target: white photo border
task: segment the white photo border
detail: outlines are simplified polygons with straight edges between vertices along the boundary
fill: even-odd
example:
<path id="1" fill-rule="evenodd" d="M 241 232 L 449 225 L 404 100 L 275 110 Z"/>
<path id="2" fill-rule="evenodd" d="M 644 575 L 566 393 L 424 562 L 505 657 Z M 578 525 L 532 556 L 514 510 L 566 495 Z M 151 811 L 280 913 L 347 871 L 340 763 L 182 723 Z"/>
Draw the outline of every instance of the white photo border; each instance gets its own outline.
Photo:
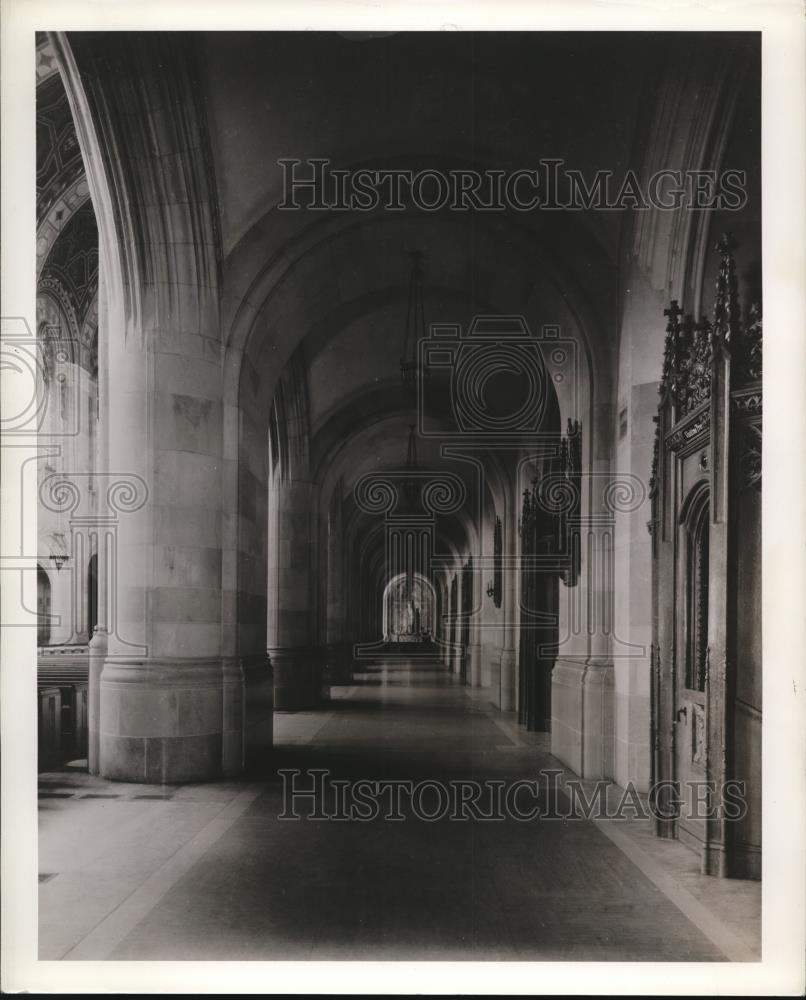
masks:
<path id="1" fill-rule="evenodd" d="M 521 3 L 396 2 L 237 0 L 142 0 L 138 3 L 7 0 L 2 5 L 2 267 L 3 335 L 14 317 L 24 317 L 35 330 L 35 30 L 441 30 L 762 31 L 762 115 L 764 327 L 763 618 L 764 651 L 762 961 L 753 963 L 261 962 L 45 962 L 37 961 L 36 665 L 35 630 L 18 627 L 22 612 L 14 587 L 2 587 L 2 673 L 0 677 L 0 722 L 2 737 L 2 985 L 5 992 L 328 993 L 566 994 L 801 995 L 804 989 L 806 796 L 804 718 L 806 684 L 806 501 L 803 443 L 806 420 L 806 313 L 804 309 L 806 133 L 803 7 L 799 0 L 778 4 L 732 0 L 710 5 L 696 2 L 596 2 L 581 0 Z M 19 488 L 26 452 L 25 438 L 2 440 L 2 569 L 24 564 L 24 553 L 36 552 L 36 537 L 19 539 L 21 504 L 36 506 L 35 483 Z"/>

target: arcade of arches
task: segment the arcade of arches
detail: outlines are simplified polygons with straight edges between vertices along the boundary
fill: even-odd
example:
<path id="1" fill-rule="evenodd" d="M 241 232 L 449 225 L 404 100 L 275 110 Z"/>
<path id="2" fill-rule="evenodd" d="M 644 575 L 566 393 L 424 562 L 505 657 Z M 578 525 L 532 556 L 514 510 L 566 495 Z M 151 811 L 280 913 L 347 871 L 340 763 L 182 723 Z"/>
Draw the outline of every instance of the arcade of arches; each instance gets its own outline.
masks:
<path id="1" fill-rule="evenodd" d="M 40 35 L 37 50 L 38 330 L 44 357 L 38 572 L 40 771 L 78 765 L 110 781 L 174 785 L 258 775 L 274 766 L 276 713 L 321 712 L 396 663 L 422 664 L 577 775 L 647 792 L 654 780 L 703 776 L 746 781 L 749 810 L 740 824 L 694 820 L 684 811 L 655 831 L 690 846 L 710 874 L 760 876 L 760 327 L 759 45 L 745 38 L 476 36 L 210 35 L 116 34 Z M 282 211 L 282 158 L 328 158 L 332 167 L 520 169 L 549 154 L 587 172 L 633 169 L 643 183 L 657 170 L 746 170 L 747 203 L 740 209 L 546 212 Z M 412 301 L 439 352 L 400 379 Z M 499 367 L 481 373 L 468 345 L 498 351 Z M 606 55 L 611 70 L 606 94 L 592 70 Z M 505 418 L 514 398 L 522 415 L 514 431 Z M 425 75 L 407 72 L 414 44 Z"/>

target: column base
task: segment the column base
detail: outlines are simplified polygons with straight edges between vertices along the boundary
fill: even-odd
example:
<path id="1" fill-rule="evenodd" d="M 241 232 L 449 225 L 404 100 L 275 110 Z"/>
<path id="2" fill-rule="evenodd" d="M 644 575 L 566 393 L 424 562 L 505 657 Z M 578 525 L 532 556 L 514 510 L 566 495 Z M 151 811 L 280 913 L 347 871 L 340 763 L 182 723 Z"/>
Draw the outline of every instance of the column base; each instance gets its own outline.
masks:
<path id="1" fill-rule="evenodd" d="M 327 658 L 324 673 L 324 681 L 327 686 L 350 685 L 353 681 L 353 668 L 352 645 L 348 643 L 334 643 L 327 646 Z"/>
<path id="2" fill-rule="evenodd" d="M 482 686 L 490 689 L 493 696 L 497 702 L 500 689 L 500 668 L 501 650 L 500 647 L 487 651 L 483 649 L 483 654 L 484 660 L 482 674 Z"/>
<path id="3" fill-rule="evenodd" d="M 500 663 L 499 678 L 500 684 L 499 707 L 501 711 L 516 711 L 516 694 L 515 690 L 516 672 L 516 655 L 514 649 L 502 649 Z"/>
<path id="4" fill-rule="evenodd" d="M 612 664 L 605 661 L 582 661 L 558 659 L 552 673 L 551 753 L 581 777 L 593 779 L 613 778 L 614 765 L 614 672 Z"/>
<path id="5" fill-rule="evenodd" d="M 239 661 L 243 678 L 244 721 L 242 745 L 243 765 L 247 772 L 261 774 L 270 768 L 272 760 L 273 738 L 274 682 L 272 669 L 268 655 L 258 656 L 244 657 Z"/>
<path id="6" fill-rule="evenodd" d="M 221 659 L 194 658 L 136 659 L 107 657 L 100 678 L 99 771 L 102 776 L 113 780 L 148 783 L 178 783 L 212 780 L 222 777 L 226 771 L 232 771 L 231 741 L 243 726 L 237 706 L 242 704 L 242 697 L 233 697 L 233 678 L 227 662 Z"/>
<path id="7" fill-rule="evenodd" d="M 470 659 L 469 666 L 469 684 L 474 687 L 480 687 L 482 684 L 482 650 L 480 644 L 476 643 L 469 646 L 469 655 Z"/>
<path id="8" fill-rule="evenodd" d="M 323 682 L 323 659 L 321 650 L 316 647 L 302 647 L 291 649 L 272 649 L 268 651 L 274 674 L 274 711 L 300 711 L 318 708 L 329 698 L 329 687 Z"/>

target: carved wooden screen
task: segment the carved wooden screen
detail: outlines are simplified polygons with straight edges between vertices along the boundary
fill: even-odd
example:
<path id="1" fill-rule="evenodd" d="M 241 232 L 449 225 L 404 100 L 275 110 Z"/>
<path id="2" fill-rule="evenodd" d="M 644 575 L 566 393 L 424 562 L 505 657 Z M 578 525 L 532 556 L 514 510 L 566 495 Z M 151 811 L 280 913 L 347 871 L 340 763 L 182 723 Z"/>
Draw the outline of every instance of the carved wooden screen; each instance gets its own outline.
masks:
<path id="1" fill-rule="evenodd" d="M 708 650 L 709 566 L 709 545 L 710 531 L 709 506 L 706 498 L 697 507 L 688 526 L 688 563 L 686 577 L 687 604 L 686 611 L 686 629 L 687 637 L 685 654 L 686 688 L 704 693 Z"/>
<path id="2" fill-rule="evenodd" d="M 665 312 L 667 323 L 651 480 L 653 555 L 653 612 L 651 658 L 652 781 L 669 783 L 659 805 L 656 833 L 681 839 L 699 852 L 705 873 L 760 878 L 761 818 L 760 757 L 761 734 L 760 549 L 761 512 L 762 326 L 760 305 L 752 304 L 742 313 L 731 238 L 722 237 L 717 247 L 720 263 L 712 321 L 704 318 L 696 323 L 673 301 Z M 716 810 L 706 818 L 694 815 L 687 798 L 688 786 L 702 780 L 716 790 Z M 730 823 L 721 795 L 727 781 L 745 781 L 746 815 Z"/>

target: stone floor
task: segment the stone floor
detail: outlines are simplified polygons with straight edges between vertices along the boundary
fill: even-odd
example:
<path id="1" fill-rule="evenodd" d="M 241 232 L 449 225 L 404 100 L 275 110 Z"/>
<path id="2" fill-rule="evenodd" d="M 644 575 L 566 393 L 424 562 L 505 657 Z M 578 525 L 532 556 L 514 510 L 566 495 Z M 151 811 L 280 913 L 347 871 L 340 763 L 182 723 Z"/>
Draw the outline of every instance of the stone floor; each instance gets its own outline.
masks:
<path id="1" fill-rule="evenodd" d="M 350 687 L 334 688 L 331 702 L 320 712 L 276 714 L 275 759 L 266 778 L 175 787 L 118 784 L 75 772 L 40 775 L 40 959 L 316 959 L 416 959 L 750 961 L 760 957 L 760 885 L 700 876 L 695 856 L 678 843 L 655 839 L 646 820 L 424 820 L 413 815 L 404 796 L 400 820 L 280 820 L 284 805 L 280 769 L 323 769 L 330 780 L 465 779 L 510 783 L 560 765 L 549 755 L 545 736 L 525 733 L 510 716 L 494 710 L 485 691 L 466 688 L 440 666 L 418 663 L 367 666 Z M 437 800 L 422 798 L 423 811 Z"/>

